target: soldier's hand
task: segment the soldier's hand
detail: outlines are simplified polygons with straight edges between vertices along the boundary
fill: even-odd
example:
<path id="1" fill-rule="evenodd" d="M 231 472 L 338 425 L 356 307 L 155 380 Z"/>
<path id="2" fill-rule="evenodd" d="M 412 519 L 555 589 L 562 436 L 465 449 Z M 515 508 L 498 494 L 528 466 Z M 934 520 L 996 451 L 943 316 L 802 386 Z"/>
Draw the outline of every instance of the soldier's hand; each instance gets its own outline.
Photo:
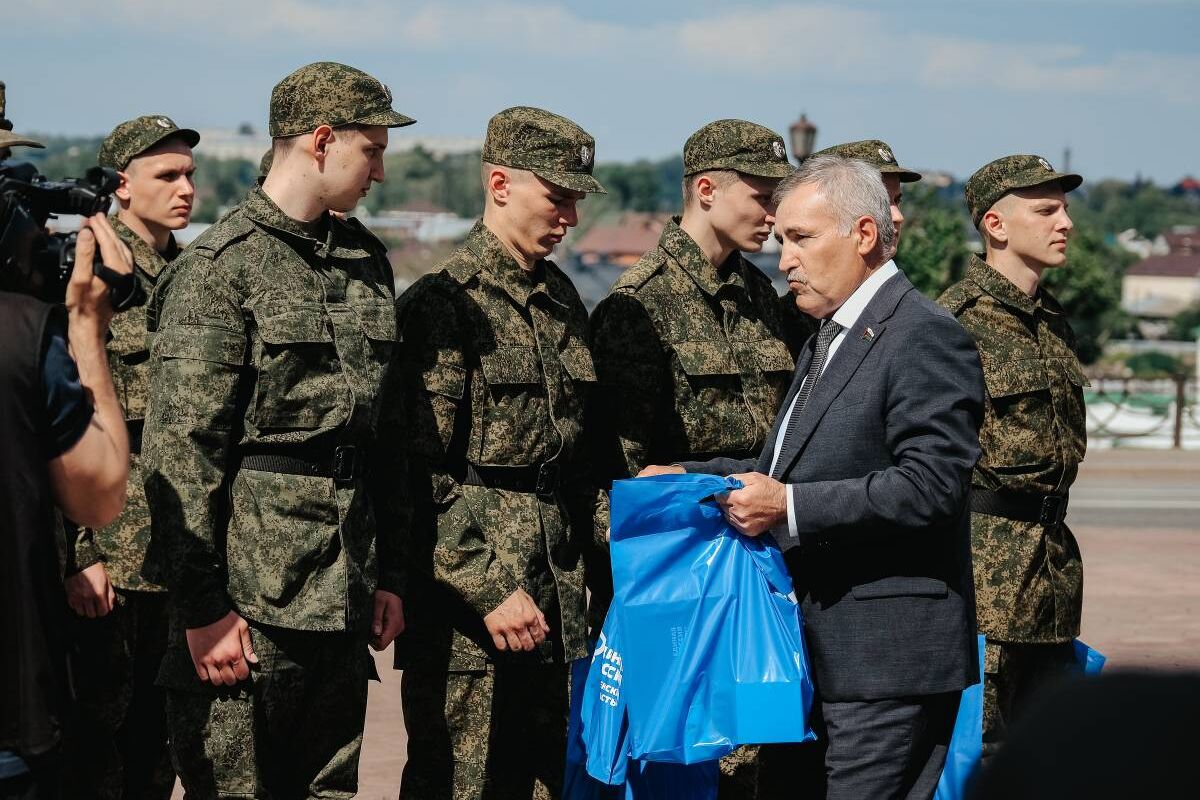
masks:
<path id="1" fill-rule="evenodd" d="M 636 477 L 648 477 L 667 474 L 685 474 L 686 470 L 682 466 L 676 465 L 649 465 L 640 471 Z"/>
<path id="2" fill-rule="evenodd" d="M 93 618 L 106 616 L 112 610 L 115 600 L 115 593 L 103 564 L 96 563 L 66 578 L 64 582 L 64 586 L 69 607 L 78 615 Z"/>
<path id="3" fill-rule="evenodd" d="M 377 651 L 385 650 L 398 635 L 403 632 L 405 625 L 402 599 L 395 594 L 384 590 L 377 590 L 374 594 L 374 613 L 372 631 L 371 647 Z"/>
<path id="4" fill-rule="evenodd" d="M 483 621 L 498 650 L 531 651 L 546 638 L 549 629 L 544 616 L 532 599 L 523 589 L 519 588 L 484 618 Z"/>
<path id="5" fill-rule="evenodd" d="M 195 668 L 200 679 L 215 685 L 231 686 L 249 677 L 249 664 L 257 664 L 258 660 L 253 650 L 249 626 L 236 612 L 230 611 L 227 615 L 216 622 L 200 628 L 190 628 L 186 630 L 186 639 Z"/>

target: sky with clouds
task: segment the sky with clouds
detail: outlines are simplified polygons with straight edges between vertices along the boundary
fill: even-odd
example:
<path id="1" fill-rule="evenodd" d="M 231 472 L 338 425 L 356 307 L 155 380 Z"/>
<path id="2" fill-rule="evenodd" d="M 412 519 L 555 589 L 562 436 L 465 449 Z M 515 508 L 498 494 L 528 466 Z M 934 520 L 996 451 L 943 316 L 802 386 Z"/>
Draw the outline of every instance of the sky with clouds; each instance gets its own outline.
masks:
<path id="1" fill-rule="evenodd" d="M 270 87 L 284 75 L 310 60 L 339 60 L 369 71 L 391 86 L 398 110 L 417 118 L 420 125 L 395 133 L 479 137 L 491 113 L 514 104 L 538 105 L 571 117 L 595 135 L 599 161 L 657 158 L 679 151 L 688 134 L 711 119 L 740 116 L 783 131 L 803 110 L 819 127 L 817 147 L 858 138 L 885 138 L 905 164 L 966 175 L 990 159 L 1013 152 L 1038 152 L 1058 164 L 1066 145 L 1072 147 L 1072 168 L 1090 178 L 1146 176 L 1164 184 L 1200 171 L 1200 0 L 867 0 L 841 3 L 713 0 L 499 0 L 191 0 L 6 0 L 0 78 L 8 84 L 9 112 L 20 130 L 80 134 L 104 133 L 118 121 L 144 113 L 164 113 L 191 127 L 265 126 Z"/>

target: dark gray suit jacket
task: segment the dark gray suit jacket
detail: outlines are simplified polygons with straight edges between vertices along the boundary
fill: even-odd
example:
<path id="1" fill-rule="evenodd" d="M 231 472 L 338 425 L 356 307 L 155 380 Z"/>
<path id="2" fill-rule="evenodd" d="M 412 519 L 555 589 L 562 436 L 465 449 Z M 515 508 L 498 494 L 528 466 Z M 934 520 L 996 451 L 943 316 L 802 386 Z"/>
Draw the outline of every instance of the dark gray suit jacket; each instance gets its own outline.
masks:
<path id="1" fill-rule="evenodd" d="M 968 502 L 971 471 L 979 455 L 978 432 L 983 413 L 983 378 L 975 344 L 953 316 L 917 291 L 902 273 L 884 282 L 825 368 L 802 413 L 791 418 L 775 476 L 792 487 L 799 542 L 780 536 L 788 561 L 802 607 L 816 686 L 823 701 L 877 700 L 961 690 L 979 680 Z M 682 464 L 688 471 L 727 474 L 770 471 L 778 428 L 807 371 L 813 352 L 812 338 L 800 356 L 791 388 L 758 461 L 723 459 Z"/>

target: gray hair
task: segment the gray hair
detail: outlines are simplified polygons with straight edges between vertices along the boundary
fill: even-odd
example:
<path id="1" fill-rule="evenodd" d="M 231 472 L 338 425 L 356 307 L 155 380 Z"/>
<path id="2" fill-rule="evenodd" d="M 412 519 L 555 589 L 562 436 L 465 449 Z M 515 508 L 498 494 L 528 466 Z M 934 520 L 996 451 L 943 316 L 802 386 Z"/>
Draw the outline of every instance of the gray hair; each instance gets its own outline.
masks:
<path id="1" fill-rule="evenodd" d="M 855 222 L 863 216 L 871 217 L 876 223 L 883 262 L 895 255 L 896 233 L 891 217 L 890 199 L 881 179 L 878 168 L 865 162 L 828 154 L 808 158 L 793 172 L 782 180 L 774 191 L 772 200 L 776 206 L 800 186 L 813 184 L 825 198 L 843 236 L 847 236 L 852 232 Z"/>

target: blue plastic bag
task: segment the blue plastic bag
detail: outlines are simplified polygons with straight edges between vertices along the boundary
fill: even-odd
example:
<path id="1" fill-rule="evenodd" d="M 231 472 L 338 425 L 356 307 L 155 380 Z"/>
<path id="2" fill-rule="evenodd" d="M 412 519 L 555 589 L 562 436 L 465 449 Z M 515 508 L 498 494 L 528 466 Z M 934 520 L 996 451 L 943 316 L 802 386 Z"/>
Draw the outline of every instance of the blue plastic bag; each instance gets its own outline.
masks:
<path id="1" fill-rule="evenodd" d="M 980 681 L 963 691 L 943 771 L 933 800 L 961 800 L 966 797 L 968 785 L 981 759 L 982 747 L 985 636 L 981 634 L 978 638 L 980 673 Z M 1077 639 L 1073 643 L 1075 657 L 1084 675 L 1099 675 L 1107 658 Z"/>
<path id="2" fill-rule="evenodd" d="M 619 615 L 610 610 L 591 658 L 576 662 L 575 670 L 582 672 L 581 690 L 579 698 L 579 742 L 584 751 L 580 759 L 579 752 L 571 750 L 571 739 L 568 740 L 568 764 L 574 755 L 578 762 L 585 765 L 587 774 L 605 784 L 621 784 L 625 783 L 628 758 L 628 721 L 626 705 L 622 690 L 623 680 L 623 658 L 619 649 L 621 640 Z M 573 695 L 572 706 L 576 702 Z"/>
<path id="3" fill-rule="evenodd" d="M 804 643 L 800 612 L 781 553 L 769 537 L 742 537 L 727 524 L 712 497 L 741 487 L 738 481 L 707 475 L 666 475 L 613 482 L 610 550 L 615 590 L 612 607 L 620 621 L 620 655 L 624 666 L 620 691 L 628 722 L 629 754 L 640 760 L 688 764 L 718 759 L 742 744 L 804 741 L 814 738 L 809 723 L 813 690 Z"/>

